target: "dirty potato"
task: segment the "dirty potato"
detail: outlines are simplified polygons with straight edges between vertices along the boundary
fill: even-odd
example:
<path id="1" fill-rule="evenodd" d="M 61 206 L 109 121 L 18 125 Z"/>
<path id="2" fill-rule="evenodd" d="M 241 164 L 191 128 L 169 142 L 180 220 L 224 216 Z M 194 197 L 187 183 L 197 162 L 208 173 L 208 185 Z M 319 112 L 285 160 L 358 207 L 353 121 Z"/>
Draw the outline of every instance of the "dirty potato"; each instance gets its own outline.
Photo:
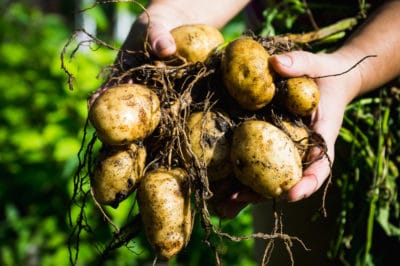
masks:
<path id="1" fill-rule="evenodd" d="M 190 238 L 192 227 L 192 217 L 190 205 L 190 187 L 187 172 L 180 168 L 175 168 L 168 170 L 165 168 L 159 168 L 147 173 L 144 177 L 138 188 L 138 203 L 147 239 L 159 258 L 164 259 L 170 259 L 178 253 L 186 246 Z"/>
<path id="2" fill-rule="evenodd" d="M 233 169 L 236 176 L 243 184 L 248 186 L 261 195 L 268 198 L 273 197 L 277 197 L 294 186 L 300 179 L 302 175 L 302 168 L 300 156 L 296 147 L 290 137 L 281 130 L 273 125 L 265 121 L 250 120 L 243 123 L 234 130 L 231 151 L 231 159 L 233 163 Z"/>
<path id="3" fill-rule="evenodd" d="M 187 124 L 187 130 L 190 147 L 195 156 L 207 167 L 207 172 L 209 180 L 212 181 L 224 178 L 231 172 L 230 155 L 230 143 L 227 135 L 231 132 L 232 122 L 227 115 L 217 111 L 211 111 L 207 112 L 197 112 L 190 115 Z"/>
<path id="4" fill-rule="evenodd" d="M 100 152 L 96 161 L 94 172 L 91 178 L 91 186 L 94 197 L 98 203 L 111 206 L 117 208 L 120 202 L 132 193 L 137 186 L 142 177 L 146 158 L 146 151 L 144 147 L 132 144 L 127 147 L 123 146 L 113 147 L 104 147 Z"/>
<path id="5" fill-rule="evenodd" d="M 181 56 L 191 63 L 200 62 L 204 62 L 212 52 L 216 48 L 225 42 L 223 36 L 219 30 L 211 26 L 203 24 L 189 24 L 180 26 L 171 30 L 171 33 L 175 41 L 177 48 L 177 54 Z"/>
<path id="6" fill-rule="evenodd" d="M 136 140 L 142 140 L 151 134 L 157 126 L 160 120 L 161 115 L 160 108 L 160 103 L 157 95 L 150 89 L 143 85 L 135 84 L 121 84 L 110 88 L 100 95 L 95 101 L 89 111 L 89 119 L 96 131 L 100 140 L 105 143 L 111 145 L 121 145 L 130 143 Z"/>
<path id="7" fill-rule="evenodd" d="M 273 75 L 269 65 L 269 55 L 262 45 L 256 41 L 248 37 L 243 37 L 233 41 L 227 45 L 222 56 L 221 62 L 222 74 L 222 79 L 228 92 L 238 103 L 243 109 L 254 111 L 262 108 L 271 102 L 275 94 L 275 85 L 273 81 Z"/>
<path id="8" fill-rule="evenodd" d="M 314 80 L 310 78 L 306 77 L 299 77 L 295 78 L 289 78 L 286 82 L 286 89 L 284 99 L 284 104 L 288 111 L 294 114 L 302 116 L 309 116 L 314 112 L 318 105 L 320 97 L 320 92 L 318 87 Z"/>

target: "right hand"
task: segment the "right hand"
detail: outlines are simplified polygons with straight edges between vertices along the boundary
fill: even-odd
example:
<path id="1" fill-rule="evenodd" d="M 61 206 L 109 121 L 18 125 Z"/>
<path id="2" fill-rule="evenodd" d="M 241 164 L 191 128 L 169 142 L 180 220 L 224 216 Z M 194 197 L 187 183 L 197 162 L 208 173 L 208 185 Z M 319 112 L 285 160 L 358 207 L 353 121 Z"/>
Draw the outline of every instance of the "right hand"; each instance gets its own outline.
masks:
<path id="1" fill-rule="evenodd" d="M 153 6 L 149 6 L 149 8 L 139 16 L 132 26 L 130 32 L 123 45 L 123 49 L 136 51 L 144 49 L 144 46 L 147 36 L 151 51 L 150 52 L 162 58 L 170 56 L 174 54 L 176 50 L 175 42 L 169 30 L 180 24 L 166 17 L 168 13 L 162 11 L 165 7 L 158 5 Z M 172 12 L 169 9 L 168 12 Z"/>

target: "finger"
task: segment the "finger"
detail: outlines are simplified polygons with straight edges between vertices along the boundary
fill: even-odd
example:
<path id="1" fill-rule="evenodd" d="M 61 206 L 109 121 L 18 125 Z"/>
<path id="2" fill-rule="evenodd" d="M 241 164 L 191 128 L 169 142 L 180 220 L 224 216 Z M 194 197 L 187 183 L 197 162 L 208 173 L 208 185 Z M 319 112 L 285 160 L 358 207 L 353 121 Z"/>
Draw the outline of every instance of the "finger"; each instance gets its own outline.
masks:
<path id="1" fill-rule="evenodd" d="M 320 71 L 321 69 L 319 66 L 321 61 L 320 58 L 322 56 L 313 53 L 302 51 L 294 51 L 283 54 L 278 55 L 274 55 L 270 57 L 270 62 L 274 70 L 279 74 L 284 77 L 293 77 L 306 75 L 311 76 L 317 76 L 316 71 Z"/>
<path id="2" fill-rule="evenodd" d="M 149 32 L 149 41 L 152 49 L 154 53 L 158 56 L 163 58 L 166 57 L 173 55 L 176 51 L 176 45 L 174 39 L 167 28 L 164 26 L 160 24 L 154 24 L 150 27 Z"/>
<path id="3" fill-rule="evenodd" d="M 331 116 L 332 119 L 328 120 L 322 118 L 321 109 L 318 109 L 316 115 L 316 121 L 312 128 L 323 137 L 326 147 L 326 155 L 324 150 L 318 147 L 313 148 L 310 153 L 310 161 L 315 161 L 304 170 L 302 178 L 298 184 L 287 192 L 286 197 L 288 201 L 297 201 L 309 197 L 321 187 L 325 181 L 331 174 L 331 169 L 334 158 L 334 145 L 340 128 L 342 115 L 340 115 L 334 118 Z"/>
<path id="4" fill-rule="evenodd" d="M 304 171 L 302 179 L 296 185 L 296 186 L 289 190 L 286 195 L 286 199 L 291 202 L 301 200 L 309 197 L 321 187 L 324 183 L 326 179 L 330 176 L 331 170 L 331 165 L 329 161 L 325 155 L 324 158 L 313 163 Z"/>

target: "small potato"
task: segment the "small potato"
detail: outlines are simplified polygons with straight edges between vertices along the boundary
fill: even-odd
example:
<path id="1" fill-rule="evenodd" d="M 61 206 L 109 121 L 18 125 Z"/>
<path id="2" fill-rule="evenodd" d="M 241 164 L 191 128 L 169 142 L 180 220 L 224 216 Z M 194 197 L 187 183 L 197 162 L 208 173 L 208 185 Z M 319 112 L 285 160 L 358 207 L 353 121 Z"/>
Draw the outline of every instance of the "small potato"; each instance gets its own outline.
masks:
<path id="1" fill-rule="evenodd" d="M 224 51 L 221 61 L 222 74 L 222 78 L 228 92 L 243 109 L 254 111 L 262 108 L 271 102 L 275 94 L 275 85 L 273 81 L 273 76 L 269 64 L 269 55 L 262 45 L 250 38 L 246 37 L 242 37 L 228 44 Z"/>
<path id="2" fill-rule="evenodd" d="M 232 126 L 232 122 L 228 116 L 220 112 L 214 111 L 204 113 L 200 112 L 193 113 L 189 118 L 187 125 L 187 130 L 191 149 L 198 159 L 202 162 L 204 162 L 207 167 L 207 172 L 209 180 L 212 181 L 224 178 L 231 173 L 232 167 L 230 163 L 230 143 L 226 134 L 230 133 Z"/>
<path id="3" fill-rule="evenodd" d="M 111 145 L 118 145 L 129 144 L 136 140 L 142 140 L 148 136 L 154 131 L 158 124 L 161 116 L 160 107 L 160 103 L 157 95 L 150 89 L 142 85 L 136 84 L 117 85 L 107 90 L 96 99 L 89 112 L 89 118 L 97 133 L 100 140 L 105 143 Z"/>
<path id="4" fill-rule="evenodd" d="M 211 26 L 203 24 L 189 24 L 180 26 L 171 30 L 171 33 L 175 41 L 177 48 L 177 54 L 185 58 L 188 62 L 192 63 L 199 62 L 204 62 L 212 52 L 216 48 L 225 42 L 223 36 L 219 30 Z"/>
<path id="5" fill-rule="evenodd" d="M 302 168 L 300 156 L 296 147 L 290 137 L 281 130 L 270 123 L 263 121 L 254 120 L 244 122 L 234 130 L 231 151 L 231 158 L 234 168 L 234 174 L 243 184 L 248 186 L 261 195 L 268 198 L 273 197 L 277 197 L 294 186 L 300 179 L 302 175 Z"/>
<path id="6" fill-rule="evenodd" d="M 170 259 L 178 253 L 186 246 L 190 239 L 192 228 L 192 215 L 190 205 L 190 187 L 187 172 L 180 168 L 175 168 L 168 170 L 165 168 L 159 168 L 146 174 L 140 184 L 137 192 L 139 208 L 145 231 L 146 237 L 159 258 L 164 259 Z"/>
<path id="7" fill-rule="evenodd" d="M 318 105 L 320 97 L 320 92 L 318 87 L 314 80 L 310 78 L 306 77 L 300 77 L 296 78 L 289 78 L 286 83 L 286 90 L 284 98 L 284 104 L 288 111 L 294 114 L 302 116 L 309 116 L 314 112 Z"/>
<path id="8" fill-rule="evenodd" d="M 101 204 L 110 205 L 115 208 L 117 208 L 120 202 L 130 195 L 136 188 L 142 176 L 145 165 L 146 156 L 146 152 L 145 148 L 132 143 L 129 147 L 122 146 L 114 147 L 107 147 L 101 151 L 96 161 L 94 172 L 91 178 L 91 185 L 96 201 Z"/>
<path id="9" fill-rule="evenodd" d="M 303 161 L 307 154 L 309 141 L 309 135 L 308 130 L 304 127 L 306 126 L 301 126 L 291 121 L 282 121 L 282 129 L 293 141 L 298 149 L 300 155 Z"/>

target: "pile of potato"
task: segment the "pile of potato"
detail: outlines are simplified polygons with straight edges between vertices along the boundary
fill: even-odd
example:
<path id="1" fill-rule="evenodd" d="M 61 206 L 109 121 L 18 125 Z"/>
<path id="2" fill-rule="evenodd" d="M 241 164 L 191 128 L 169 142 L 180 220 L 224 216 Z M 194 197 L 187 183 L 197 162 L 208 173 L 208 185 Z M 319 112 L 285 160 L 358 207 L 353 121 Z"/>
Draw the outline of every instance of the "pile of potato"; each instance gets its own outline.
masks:
<path id="1" fill-rule="evenodd" d="M 302 121 L 313 113 L 319 102 L 319 90 L 313 79 L 302 77 L 285 79 L 274 73 L 269 64 L 270 53 L 258 40 L 248 36 L 243 36 L 225 45 L 223 37 L 217 29 L 204 25 L 185 25 L 171 31 L 177 43 L 177 57 L 183 60 L 185 66 L 200 66 L 212 73 L 197 80 L 183 75 L 176 83 L 182 87 L 176 88 L 151 86 L 146 82 L 130 82 L 113 85 L 98 96 L 90 107 L 89 119 L 103 145 L 96 159 L 95 168 L 91 176 L 91 186 L 95 200 L 100 204 L 117 207 L 120 202 L 136 191 L 140 212 L 147 237 L 159 258 L 168 259 L 176 255 L 189 242 L 193 223 L 192 193 L 198 190 L 195 173 L 206 173 L 207 181 L 199 183 L 212 187 L 222 180 L 231 180 L 249 188 L 266 198 L 277 197 L 294 186 L 302 176 L 303 163 L 307 160 L 309 130 Z M 218 215 L 223 215 L 210 205 L 218 198 L 218 189 L 209 197 L 210 208 Z M 157 58 L 157 73 L 169 71 L 167 59 L 161 67 Z M 168 96 L 169 90 L 178 95 L 186 95 L 186 102 L 179 98 L 172 100 Z M 192 81 L 190 90 L 185 87 L 187 79 Z"/>

